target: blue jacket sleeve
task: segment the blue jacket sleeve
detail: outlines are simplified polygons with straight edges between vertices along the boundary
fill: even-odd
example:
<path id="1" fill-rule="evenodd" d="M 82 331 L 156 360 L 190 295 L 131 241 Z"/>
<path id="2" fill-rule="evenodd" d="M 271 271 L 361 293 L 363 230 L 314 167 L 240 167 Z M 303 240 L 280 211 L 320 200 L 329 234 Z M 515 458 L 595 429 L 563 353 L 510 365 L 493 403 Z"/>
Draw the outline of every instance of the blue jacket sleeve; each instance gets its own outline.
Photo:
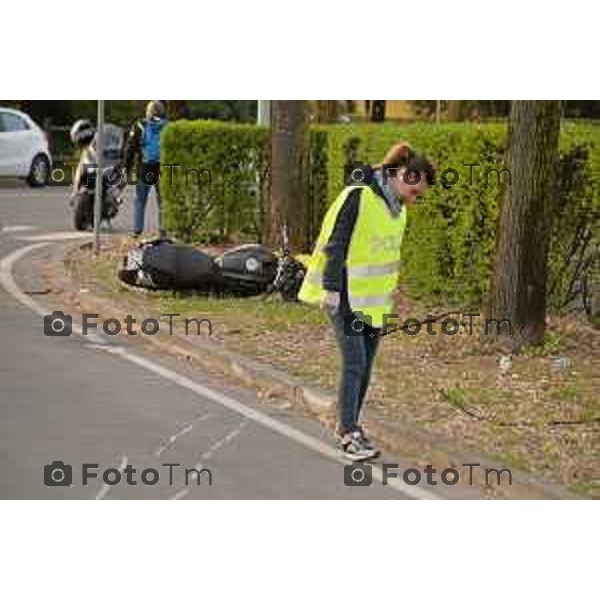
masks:
<path id="1" fill-rule="evenodd" d="M 328 291 L 342 292 L 346 286 L 346 270 L 345 266 L 350 242 L 355 225 L 358 216 L 361 188 L 357 186 L 347 197 L 337 216 L 335 224 L 327 244 L 324 249 L 327 258 L 323 276 L 323 288 Z"/>

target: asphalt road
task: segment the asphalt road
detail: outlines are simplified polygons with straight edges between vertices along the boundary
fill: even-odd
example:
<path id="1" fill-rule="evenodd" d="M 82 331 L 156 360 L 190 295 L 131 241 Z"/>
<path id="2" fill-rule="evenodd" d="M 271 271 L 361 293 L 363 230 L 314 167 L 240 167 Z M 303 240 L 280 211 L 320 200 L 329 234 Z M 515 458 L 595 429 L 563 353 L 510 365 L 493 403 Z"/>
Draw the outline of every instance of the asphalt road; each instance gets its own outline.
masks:
<path id="1" fill-rule="evenodd" d="M 174 357 L 160 355 L 154 350 L 119 337 L 117 341 L 78 337 L 49 338 L 44 335 L 42 314 L 49 308 L 40 292 L 39 268 L 61 238 L 48 240 L 47 233 L 72 233 L 72 216 L 66 202 L 67 190 L 56 188 L 33 191 L 18 182 L 0 182 L 0 258 L 3 262 L 0 296 L 0 498 L 175 499 L 332 499 L 336 498 L 391 499 L 416 498 L 433 490 L 384 486 L 376 480 L 379 466 L 373 465 L 375 477 L 372 487 L 347 487 L 344 483 L 344 462 L 338 458 L 332 438 L 321 426 L 290 411 L 288 407 L 259 403 L 253 393 Z M 72 467 L 73 486 L 45 486 L 45 466 L 59 460 Z M 115 231 L 127 231 L 130 217 L 128 205 L 115 222 Z M 154 486 L 142 483 L 142 470 L 155 469 L 160 479 Z M 209 469 L 200 475 L 200 486 L 191 471 L 186 483 L 185 469 Z M 86 468 L 93 475 L 83 486 L 83 464 L 98 465 Z M 121 478 L 119 485 L 111 486 L 102 481 L 103 472 L 110 481 Z M 54 472 L 55 478 L 68 477 L 68 468 Z M 148 484 L 156 479 L 154 471 L 144 474 Z M 21 249 L 25 252 L 20 258 L 13 253 Z M 32 244 L 46 244 L 31 249 Z"/>

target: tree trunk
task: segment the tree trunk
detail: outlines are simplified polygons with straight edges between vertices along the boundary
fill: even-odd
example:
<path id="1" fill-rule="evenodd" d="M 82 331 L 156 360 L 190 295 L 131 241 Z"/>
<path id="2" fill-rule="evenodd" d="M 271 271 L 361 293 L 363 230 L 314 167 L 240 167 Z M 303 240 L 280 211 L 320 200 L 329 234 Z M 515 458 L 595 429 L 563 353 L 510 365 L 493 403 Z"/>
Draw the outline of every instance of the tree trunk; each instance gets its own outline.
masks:
<path id="1" fill-rule="evenodd" d="M 316 103 L 317 121 L 320 123 L 334 123 L 338 122 L 340 114 L 340 102 L 336 100 L 317 100 Z"/>
<path id="2" fill-rule="evenodd" d="M 459 121 L 462 117 L 462 101 L 458 100 L 449 100 L 447 107 L 447 117 L 448 121 Z"/>
<path id="3" fill-rule="evenodd" d="M 371 115 L 370 117 L 372 122 L 384 122 L 385 120 L 386 104 L 386 100 L 374 100 L 371 104 Z"/>
<path id="4" fill-rule="evenodd" d="M 513 101 L 511 109 L 507 161 L 511 176 L 512 185 L 505 184 L 502 201 L 495 269 L 493 280 L 489 319 L 510 319 L 513 333 L 513 350 L 518 351 L 522 346 L 542 343 L 545 330 L 547 276 L 547 264 L 551 222 L 552 198 L 556 192 L 559 136 L 562 105 L 560 101 Z M 503 326 L 502 335 L 506 335 L 509 327 Z"/>
<path id="5" fill-rule="evenodd" d="M 308 208 L 309 146 L 308 111 L 305 101 L 272 101 L 271 108 L 270 148 L 271 168 L 269 199 L 266 213 L 264 237 L 270 245 L 279 246 L 282 241 L 282 231 L 286 229 L 292 251 L 296 252 L 308 250 L 308 225 L 309 213 Z"/>

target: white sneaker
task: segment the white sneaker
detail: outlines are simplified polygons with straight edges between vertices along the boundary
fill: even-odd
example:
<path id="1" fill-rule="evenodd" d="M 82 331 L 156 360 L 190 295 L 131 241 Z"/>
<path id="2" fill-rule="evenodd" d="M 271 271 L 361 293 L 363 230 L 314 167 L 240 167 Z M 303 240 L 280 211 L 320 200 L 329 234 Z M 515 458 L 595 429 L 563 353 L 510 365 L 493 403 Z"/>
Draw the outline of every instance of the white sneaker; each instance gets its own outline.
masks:
<path id="1" fill-rule="evenodd" d="M 368 460 L 377 457 L 380 453 L 380 451 L 374 447 L 372 443 L 367 440 L 360 429 L 357 429 L 344 435 L 341 440 L 341 448 L 345 457 L 358 462 Z"/>

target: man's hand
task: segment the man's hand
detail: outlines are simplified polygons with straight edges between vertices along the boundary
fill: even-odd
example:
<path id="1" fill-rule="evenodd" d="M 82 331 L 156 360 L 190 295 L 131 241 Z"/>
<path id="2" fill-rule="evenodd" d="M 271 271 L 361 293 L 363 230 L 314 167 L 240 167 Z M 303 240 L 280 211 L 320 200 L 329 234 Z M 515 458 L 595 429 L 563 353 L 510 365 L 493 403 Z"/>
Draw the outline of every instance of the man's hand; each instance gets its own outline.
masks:
<path id="1" fill-rule="evenodd" d="M 324 295 L 321 302 L 321 308 L 330 314 L 334 315 L 338 312 L 340 304 L 340 293 L 332 291 L 325 291 Z"/>

